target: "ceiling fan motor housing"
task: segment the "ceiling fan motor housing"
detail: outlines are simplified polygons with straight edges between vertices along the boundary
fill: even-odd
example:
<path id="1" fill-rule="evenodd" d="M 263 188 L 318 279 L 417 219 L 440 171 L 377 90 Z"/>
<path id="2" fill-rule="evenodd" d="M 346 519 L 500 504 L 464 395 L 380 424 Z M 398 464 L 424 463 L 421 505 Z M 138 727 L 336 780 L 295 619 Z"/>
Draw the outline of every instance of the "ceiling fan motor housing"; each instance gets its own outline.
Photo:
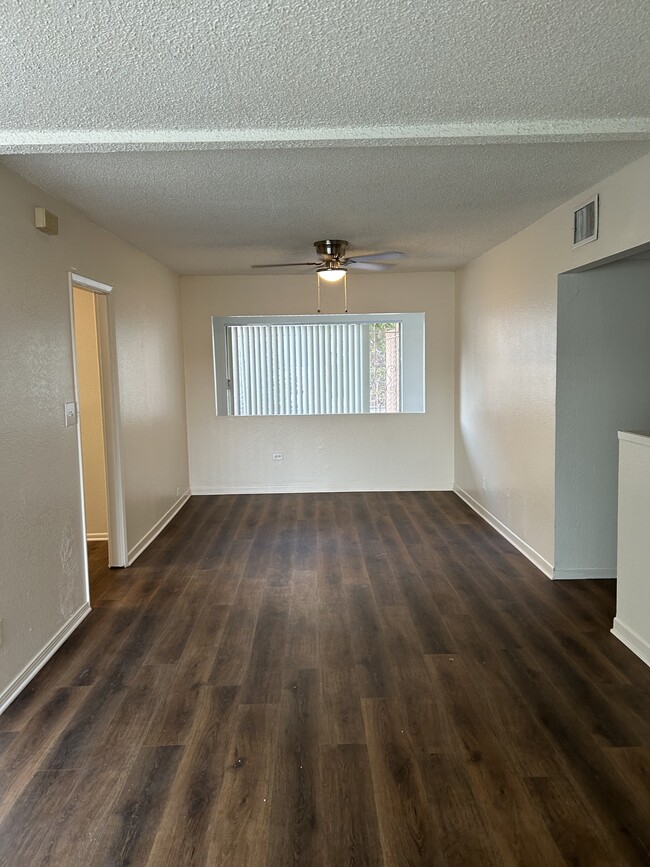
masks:
<path id="1" fill-rule="evenodd" d="M 348 245 L 347 240 L 324 240 L 313 243 L 318 255 L 325 260 L 334 260 L 338 261 L 344 258 Z"/>

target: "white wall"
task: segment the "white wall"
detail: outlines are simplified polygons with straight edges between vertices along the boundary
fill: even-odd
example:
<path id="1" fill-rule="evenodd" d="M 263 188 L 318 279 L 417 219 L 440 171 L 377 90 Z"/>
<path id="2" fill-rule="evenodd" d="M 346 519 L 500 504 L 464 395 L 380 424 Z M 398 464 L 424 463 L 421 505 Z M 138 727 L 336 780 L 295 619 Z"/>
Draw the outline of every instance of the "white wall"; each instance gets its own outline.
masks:
<path id="1" fill-rule="evenodd" d="M 178 278 L 159 263 L 82 218 L 79 214 L 0 166 L 0 617 L 2 621 L 2 645 L 0 649 L 0 706 L 22 674 L 46 650 L 87 601 L 83 573 L 83 547 L 76 427 L 64 427 L 63 403 L 73 399 L 73 373 L 68 270 L 115 286 L 112 302 L 115 318 L 121 399 L 123 452 L 128 546 L 132 548 L 156 524 L 188 486 Z M 48 237 L 33 228 L 33 206 L 47 206 L 59 216 L 60 236 Z"/>
<path id="2" fill-rule="evenodd" d="M 195 492 L 272 491 L 451 489 L 453 478 L 453 362 L 454 277 L 453 273 L 349 275 L 350 313 L 422 312 L 426 313 L 426 413 L 418 414 L 282 417 L 216 417 L 215 408 L 211 332 L 211 316 L 315 313 L 316 307 L 316 281 L 313 275 L 293 276 L 186 277 L 181 279 L 182 293 L 191 489 Z M 343 312 L 342 291 L 335 286 L 324 300 L 323 312 Z M 284 461 L 272 461 L 272 453 L 284 453 Z"/>
<path id="3" fill-rule="evenodd" d="M 97 328 L 94 293 L 74 287 L 74 317 L 80 423 L 83 461 L 83 476 L 87 538 L 106 538 L 108 529 L 104 439 Z"/>
<path id="4" fill-rule="evenodd" d="M 455 482 L 458 490 L 512 537 L 549 575 L 554 561 L 555 376 L 558 274 L 650 241 L 650 154 L 593 187 L 601 196 L 601 228 L 599 240 L 575 249 L 571 247 L 572 209 L 583 201 L 591 190 L 553 211 L 538 222 L 477 259 L 457 273 L 457 386 Z"/>
<path id="5" fill-rule="evenodd" d="M 612 632 L 650 666 L 650 536 L 648 532 L 650 512 L 650 431 L 636 433 L 620 432 L 620 455 L 618 541 L 619 550 L 617 592 L 617 609 Z"/>
<path id="6" fill-rule="evenodd" d="M 556 524 L 554 578 L 616 577 L 618 462 L 618 430 L 650 429 L 650 261 L 625 260 L 575 274 L 562 275 L 559 280 L 557 358 L 555 520 Z"/>

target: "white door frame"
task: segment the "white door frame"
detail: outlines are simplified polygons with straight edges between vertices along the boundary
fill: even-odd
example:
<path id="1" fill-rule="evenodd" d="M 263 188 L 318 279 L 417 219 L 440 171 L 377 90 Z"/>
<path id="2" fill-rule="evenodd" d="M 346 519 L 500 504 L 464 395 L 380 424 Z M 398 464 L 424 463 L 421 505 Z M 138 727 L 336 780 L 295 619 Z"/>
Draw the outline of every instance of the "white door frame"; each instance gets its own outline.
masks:
<path id="1" fill-rule="evenodd" d="M 113 287 L 69 271 L 69 288 L 71 319 L 75 402 L 79 407 L 79 393 L 75 333 L 74 304 L 74 286 L 95 293 L 97 302 L 95 306 L 98 337 L 100 380 L 104 434 L 107 492 L 108 540 L 109 567 L 128 567 L 128 558 L 120 434 L 121 433 L 119 392 L 117 370 L 117 353 L 111 292 Z M 86 537 L 85 505 L 83 483 L 83 470 L 80 427 L 78 423 L 77 432 L 81 488 L 82 521 L 84 541 Z M 88 577 L 87 549 L 84 544 L 86 577 Z"/>

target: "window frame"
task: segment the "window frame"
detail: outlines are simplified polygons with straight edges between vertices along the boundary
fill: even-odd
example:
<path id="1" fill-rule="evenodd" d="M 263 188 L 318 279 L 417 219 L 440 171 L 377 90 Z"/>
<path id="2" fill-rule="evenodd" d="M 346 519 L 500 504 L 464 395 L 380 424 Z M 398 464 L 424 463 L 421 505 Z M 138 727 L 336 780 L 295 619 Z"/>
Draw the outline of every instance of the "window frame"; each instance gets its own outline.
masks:
<path id="1" fill-rule="evenodd" d="M 401 326 L 401 395 L 402 407 L 399 413 L 344 413 L 340 415 L 370 415 L 377 416 L 425 413 L 425 312 L 403 313 L 343 314 L 257 315 L 217 316 L 212 316 L 212 338 L 215 408 L 217 416 L 232 418 L 256 418 L 289 417 L 274 414 L 249 416 L 232 415 L 229 411 L 229 394 L 228 383 L 232 376 L 228 351 L 226 332 L 227 326 L 267 325 L 271 326 L 355 323 L 366 324 L 382 322 L 399 322 Z M 314 414 L 291 415 L 291 417 L 302 417 L 330 415 L 331 414 Z"/>

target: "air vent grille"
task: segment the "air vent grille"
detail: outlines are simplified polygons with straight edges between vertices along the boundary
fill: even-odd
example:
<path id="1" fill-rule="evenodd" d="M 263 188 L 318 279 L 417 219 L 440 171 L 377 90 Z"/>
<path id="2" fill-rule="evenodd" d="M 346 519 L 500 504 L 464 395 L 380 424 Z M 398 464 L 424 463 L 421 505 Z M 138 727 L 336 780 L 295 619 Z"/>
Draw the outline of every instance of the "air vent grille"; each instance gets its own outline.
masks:
<path id="1" fill-rule="evenodd" d="M 573 215 L 573 246 L 575 247 L 596 240 L 598 236 L 599 210 L 599 196 L 597 195 L 574 210 Z"/>

